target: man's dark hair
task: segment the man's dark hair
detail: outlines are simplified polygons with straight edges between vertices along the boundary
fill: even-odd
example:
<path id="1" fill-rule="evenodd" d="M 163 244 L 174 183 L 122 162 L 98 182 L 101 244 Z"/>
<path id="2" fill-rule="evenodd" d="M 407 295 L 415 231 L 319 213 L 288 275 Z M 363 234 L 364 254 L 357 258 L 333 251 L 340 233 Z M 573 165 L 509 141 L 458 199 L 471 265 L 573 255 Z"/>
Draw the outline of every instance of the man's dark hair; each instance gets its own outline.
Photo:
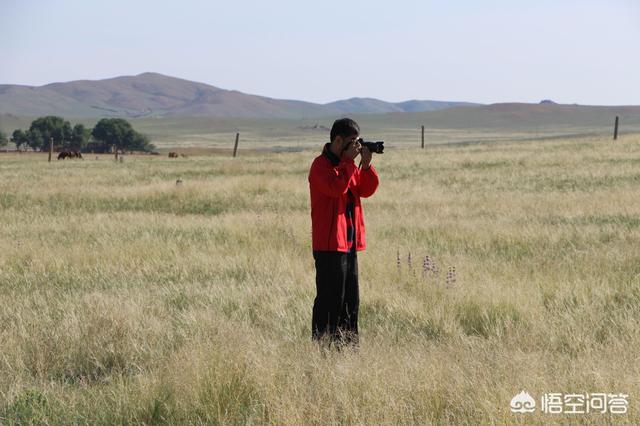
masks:
<path id="1" fill-rule="evenodd" d="M 335 121 L 330 132 L 330 140 L 332 143 L 337 136 L 342 136 L 343 138 L 347 138 L 355 135 L 359 135 L 360 129 L 357 123 L 353 120 L 349 118 L 343 118 Z"/>

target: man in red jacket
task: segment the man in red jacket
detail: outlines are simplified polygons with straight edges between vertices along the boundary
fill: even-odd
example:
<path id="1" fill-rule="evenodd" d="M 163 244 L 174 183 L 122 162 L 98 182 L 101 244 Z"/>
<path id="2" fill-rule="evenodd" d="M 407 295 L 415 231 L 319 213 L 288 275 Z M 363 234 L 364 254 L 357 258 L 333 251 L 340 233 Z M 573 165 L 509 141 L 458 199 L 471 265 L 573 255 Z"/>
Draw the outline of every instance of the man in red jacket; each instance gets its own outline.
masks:
<path id="1" fill-rule="evenodd" d="M 360 130 L 356 122 L 346 117 L 335 121 L 330 133 L 330 143 L 325 144 L 322 154 L 313 161 L 309 173 L 311 205 L 313 255 L 315 260 L 317 293 L 312 312 L 312 338 L 319 340 L 325 336 L 336 343 L 358 343 L 358 320 L 359 298 L 357 252 L 365 249 L 365 227 L 360 198 L 374 195 L 379 183 L 378 174 L 371 163 L 372 153 L 358 142 Z M 361 154 L 360 166 L 356 166 L 354 159 Z"/>

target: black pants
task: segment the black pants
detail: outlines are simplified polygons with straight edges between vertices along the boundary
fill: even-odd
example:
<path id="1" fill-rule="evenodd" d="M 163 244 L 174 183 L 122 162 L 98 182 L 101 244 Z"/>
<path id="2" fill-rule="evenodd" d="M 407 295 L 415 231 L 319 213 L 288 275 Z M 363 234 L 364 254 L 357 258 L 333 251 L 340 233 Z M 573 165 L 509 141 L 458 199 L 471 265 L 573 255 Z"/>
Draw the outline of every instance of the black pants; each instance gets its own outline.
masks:
<path id="1" fill-rule="evenodd" d="M 312 317 L 312 339 L 320 339 L 326 336 L 333 341 L 344 343 L 358 343 L 358 320 L 359 298 L 358 275 L 357 257 L 356 253 L 328 252 L 313 251 L 315 262 L 317 295 L 314 302 Z"/>

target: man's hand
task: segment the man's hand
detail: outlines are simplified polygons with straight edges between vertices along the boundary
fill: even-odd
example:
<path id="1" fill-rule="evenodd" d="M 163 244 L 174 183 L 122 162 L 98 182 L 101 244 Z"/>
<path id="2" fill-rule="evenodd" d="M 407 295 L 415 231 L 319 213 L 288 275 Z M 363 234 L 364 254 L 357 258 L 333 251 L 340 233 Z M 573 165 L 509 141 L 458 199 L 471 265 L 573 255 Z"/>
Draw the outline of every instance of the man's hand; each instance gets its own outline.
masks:
<path id="1" fill-rule="evenodd" d="M 350 144 L 346 150 L 345 150 L 342 155 L 344 159 L 345 158 L 355 159 L 360 152 L 361 148 L 361 144 L 357 140 L 350 143 Z"/>
<path id="2" fill-rule="evenodd" d="M 372 157 L 372 153 L 371 152 L 366 146 L 362 146 L 360 153 L 361 153 L 361 164 L 363 169 L 367 169 L 369 168 Z"/>

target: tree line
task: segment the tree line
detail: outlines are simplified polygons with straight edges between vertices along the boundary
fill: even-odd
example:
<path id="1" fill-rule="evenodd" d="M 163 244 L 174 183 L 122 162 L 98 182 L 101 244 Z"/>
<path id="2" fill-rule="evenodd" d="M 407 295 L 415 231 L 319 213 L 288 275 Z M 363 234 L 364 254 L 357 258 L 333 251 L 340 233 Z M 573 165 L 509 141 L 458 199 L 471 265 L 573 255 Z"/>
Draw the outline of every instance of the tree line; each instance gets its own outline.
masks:
<path id="1" fill-rule="evenodd" d="M 156 148 L 150 141 L 148 137 L 134 130 L 128 121 L 120 118 L 106 118 L 99 121 L 92 130 L 81 124 L 76 124 L 73 128 L 69 122 L 58 116 L 48 116 L 38 118 L 32 122 L 28 130 L 24 131 L 20 129 L 14 131 L 10 140 L 15 144 L 18 150 L 29 147 L 34 150 L 49 151 L 50 142 L 53 138 L 54 151 L 67 150 L 102 153 L 111 151 L 113 144 L 118 150 L 127 151 L 152 151 Z M 7 136 L 0 132 L 0 145 L 7 144 Z"/>

